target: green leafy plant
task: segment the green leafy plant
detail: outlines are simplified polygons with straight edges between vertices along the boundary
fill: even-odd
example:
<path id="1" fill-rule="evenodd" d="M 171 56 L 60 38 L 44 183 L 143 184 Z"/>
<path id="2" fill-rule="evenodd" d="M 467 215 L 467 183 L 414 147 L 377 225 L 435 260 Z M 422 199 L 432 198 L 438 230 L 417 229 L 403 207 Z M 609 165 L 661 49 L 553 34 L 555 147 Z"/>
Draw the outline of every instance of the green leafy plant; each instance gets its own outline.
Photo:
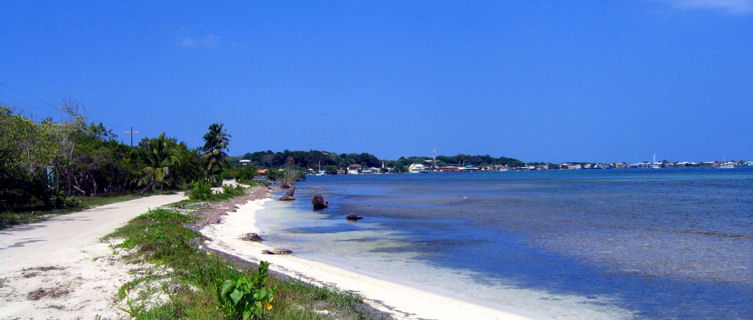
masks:
<path id="1" fill-rule="evenodd" d="M 193 187 L 190 192 L 189 198 L 192 200 L 206 201 L 212 199 L 212 191 L 211 186 L 208 182 L 198 181 L 193 183 Z"/>
<path id="2" fill-rule="evenodd" d="M 219 296 L 221 307 L 225 309 L 231 317 L 245 319 L 262 319 L 265 311 L 272 310 L 273 294 L 276 288 L 270 287 L 266 287 L 266 282 L 267 272 L 269 264 L 263 260 L 258 269 L 250 279 L 246 273 L 234 279 L 227 279 L 223 284 Z"/>

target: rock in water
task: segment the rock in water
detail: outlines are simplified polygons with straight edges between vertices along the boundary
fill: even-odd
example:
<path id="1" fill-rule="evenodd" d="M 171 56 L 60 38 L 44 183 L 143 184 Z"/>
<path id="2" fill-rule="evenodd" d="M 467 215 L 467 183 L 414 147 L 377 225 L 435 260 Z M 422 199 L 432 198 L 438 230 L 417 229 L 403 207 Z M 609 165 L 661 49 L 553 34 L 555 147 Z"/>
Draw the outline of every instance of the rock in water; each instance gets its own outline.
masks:
<path id="1" fill-rule="evenodd" d="M 313 196 L 312 200 L 313 210 L 320 210 L 324 209 L 328 207 L 328 202 L 324 199 L 322 195 L 318 194 L 317 194 Z"/>
<path id="2" fill-rule="evenodd" d="M 241 240 L 256 242 L 261 242 L 264 240 L 256 233 L 249 233 L 240 237 Z"/>
<path id="3" fill-rule="evenodd" d="M 293 186 L 293 182 L 291 181 L 285 181 L 280 184 L 280 185 L 282 189 L 288 189 L 292 187 Z"/>
<path id="4" fill-rule="evenodd" d="M 295 191 L 295 187 L 294 186 L 289 189 L 288 190 L 279 200 L 284 201 L 290 201 L 295 200 L 294 196 L 293 195 Z"/>
<path id="5" fill-rule="evenodd" d="M 361 219 L 363 219 L 363 217 L 352 213 L 346 216 L 346 219 L 352 221 L 357 221 Z"/>
<path id="6" fill-rule="evenodd" d="M 262 250 L 263 255 L 264 254 L 273 255 L 287 255 L 292 254 L 293 251 L 288 249 L 282 248 L 276 248 L 278 249 L 270 250 Z"/>

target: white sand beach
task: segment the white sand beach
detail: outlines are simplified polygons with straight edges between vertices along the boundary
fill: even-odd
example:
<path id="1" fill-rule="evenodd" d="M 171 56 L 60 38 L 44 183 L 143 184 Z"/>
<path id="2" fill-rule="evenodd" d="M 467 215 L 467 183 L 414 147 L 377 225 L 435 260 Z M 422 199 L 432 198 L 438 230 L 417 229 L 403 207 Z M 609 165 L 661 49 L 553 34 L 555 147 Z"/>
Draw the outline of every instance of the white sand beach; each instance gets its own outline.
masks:
<path id="1" fill-rule="evenodd" d="M 262 233 L 256 225 L 256 214 L 269 199 L 251 201 L 240 206 L 238 210 L 223 217 L 222 223 L 208 225 L 202 229 L 201 233 L 211 239 L 205 243 L 210 248 L 234 255 L 253 262 L 268 261 L 271 269 L 314 284 L 335 287 L 342 290 L 356 292 L 363 296 L 366 302 L 377 309 L 388 312 L 398 319 L 528 319 L 527 317 L 470 303 L 395 283 L 367 276 L 322 263 L 301 258 L 294 255 L 266 255 L 261 251 L 274 249 L 261 243 L 241 240 L 241 236 L 249 232 Z"/>

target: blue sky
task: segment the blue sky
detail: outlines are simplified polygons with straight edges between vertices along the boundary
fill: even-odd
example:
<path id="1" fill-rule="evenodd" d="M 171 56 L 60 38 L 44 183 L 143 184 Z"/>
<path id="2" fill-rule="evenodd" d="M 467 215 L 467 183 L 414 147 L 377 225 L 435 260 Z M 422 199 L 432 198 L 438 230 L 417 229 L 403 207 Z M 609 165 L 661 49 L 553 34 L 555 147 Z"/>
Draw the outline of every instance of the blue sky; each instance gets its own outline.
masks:
<path id="1" fill-rule="evenodd" d="M 661 160 L 753 159 L 753 0 L 617 0 L 613 1 L 365 1 L 239 2 L 225 4 L 153 1 L 0 2 L 0 102 L 38 118 L 61 115 L 53 106 L 68 98 L 83 106 L 88 118 L 121 132 L 134 125 L 138 138 L 155 136 L 164 131 L 197 147 L 210 122 L 223 122 L 232 136 L 230 154 L 269 149 L 321 149 L 342 152 L 370 152 L 387 159 L 407 155 L 430 155 L 434 145 L 440 154 L 466 153 L 516 157 L 526 161 L 647 161 L 655 151 Z"/>

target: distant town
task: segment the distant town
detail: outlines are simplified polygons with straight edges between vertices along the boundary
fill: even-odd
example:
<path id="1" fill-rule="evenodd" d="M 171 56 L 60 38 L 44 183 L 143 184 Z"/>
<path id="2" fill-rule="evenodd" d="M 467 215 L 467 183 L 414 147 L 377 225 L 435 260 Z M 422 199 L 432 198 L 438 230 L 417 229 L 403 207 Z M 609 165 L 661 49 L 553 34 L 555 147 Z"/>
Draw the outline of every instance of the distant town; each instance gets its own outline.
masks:
<path id="1" fill-rule="evenodd" d="M 407 173 L 463 172 L 487 172 L 496 171 L 500 172 L 511 171 L 554 170 L 574 170 L 607 169 L 650 168 L 658 169 L 663 168 L 698 167 L 712 167 L 724 169 L 749 166 L 753 167 L 753 161 L 731 161 L 689 162 L 685 161 L 681 162 L 673 162 L 666 161 L 662 162 L 652 162 L 628 163 L 624 162 L 614 163 L 581 163 L 583 162 L 557 164 L 553 163 L 533 164 L 514 167 L 510 167 L 506 165 L 498 165 L 476 166 L 471 165 L 459 166 L 434 166 L 429 163 L 424 164 L 420 163 L 412 164 L 408 167 Z M 394 167 L 363 167 L 358 164 L 353 164 L 345 168 L 339 168 L 336 174 L 340 175 L 351 174 L 383 174 L 398 173 Z M 309 168 L 309 175 L 324 175 L 328 173 L 322 170 L 317 171 L 313 168 Z"/>
<path id="2" fill-rule="evenodd" d="M 347 175 L 372 174 L 417 173 L 456 172 L 487 172 L 557 170 L 588 170 L 611 169 L 650 168 L 658 169 L 668 168 L 703 167 L 726 169 L 753 166 L 753 161 L 738 160 L 730 161 L 712 161 L 702 162 L 680 161 L 673 162 L 666 160 L 658 161 L 654 160 L 634 163 L 622 162 L 609 163 L 599 162 L 568 162 L 564 163 L 534 162 L 526 163 L 513 158 L 503 157 L 496 158 L 488 155 L 468 155 L 421 157 L 402 157 L 397 160 L 381 160 L 371 154 L 363 153 L 340 154 L 322 151 L 285 151 L 275 153 L 271 151 L 251 153 L 236 158 L 238 167 L 254 166 L 258 168 L 259 174 L 264 175 L 271 168 L 281 168 L 285 166 L 294 166 L 305 171 L 307 175 Z"/>

